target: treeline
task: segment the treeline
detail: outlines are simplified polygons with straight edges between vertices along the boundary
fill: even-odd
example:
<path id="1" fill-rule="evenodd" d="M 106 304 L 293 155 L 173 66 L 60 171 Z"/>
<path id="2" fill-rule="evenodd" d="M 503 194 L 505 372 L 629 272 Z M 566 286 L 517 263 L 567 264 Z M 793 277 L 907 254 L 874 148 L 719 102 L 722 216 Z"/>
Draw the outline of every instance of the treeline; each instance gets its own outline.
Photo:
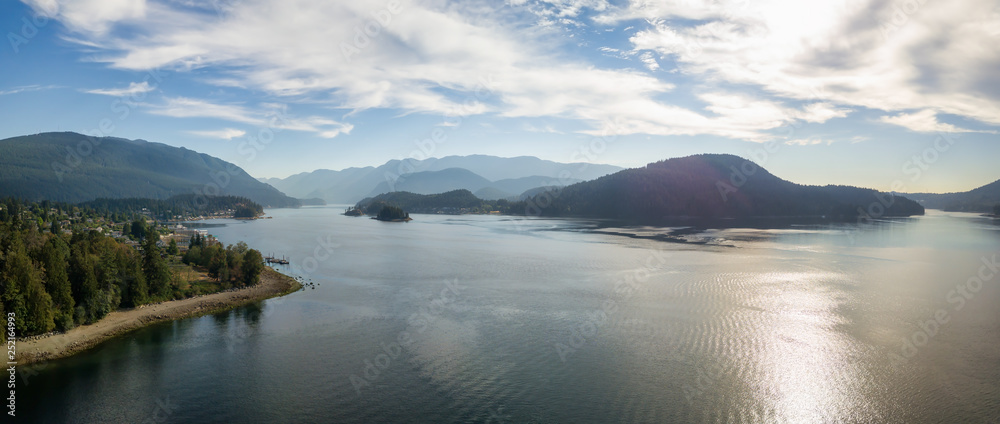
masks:
<path id="1" fill-rule="evenodd" d="M 652 163 L 643 168 L 629 169 L 590 181 L 575 184 L 539 194 L 525 201 L 511 203 L 511 213 L 528 215 L 607 218 L 633 222 L 656 223 L 668 218 L 683 217 L 709 218 L 806 217 L 838 221 L 853 221 L 866 216 L 880 217 L 922 215 L 924 208 L 910 199 L 873 190 L 846 186 L 809 186 L 796 184 L 780 179 L 754 163 L 733 155 L 697 155 Z"/>
<path id="2" fill-rule="evenodd" d="M 89 208 L 101 214 L 123 214 L 127 215 L 148 214 L 154 218 L 169 219 L 179 216 L 186 217 L 224 213 L 232 211 L 235 218 L 253 218 L 263 214 L 263 206 L 245 197 L 233 196 L 204 196 L 192 194 L 176 195 L 164 200 L 141 198 L 113 199 L 103 198 L 81 203 L 81 207 Z"/>
<path id="3" fill-rule="evenodd" d="M 259 251 L 248 248 L 246 244 L 242 242 L 226 247 L 219 243 L 208 244 L 201 236 L 196 234 L 190 241 L 190 247 L 183 257 L 183 263 L 207 268 L 209 276 L 218 280 L 222 289 L 255 285 L 264 267 L 263 258 Z"/>
<path id="4" fill-rule="evenodd" d="M 177 253 L 177 246 L 173 242 L 165 249 L 157 246 L 160 239 L 155 227 L 129 225 L 139 229 L 141 243 L 135 247 L 93 230 L 75 230 L 71 236 L 62 233 L 55 223 L 49 228 L 39 225 L 40 213 L 51 213 L 51 205 L 23 204 L 13 199 L 0 200 L 0 314 L 15 313 L 15 328 L 20 337 L 57 330 L 65 331 L 78 325 L 94 323 L 116 309 L 181 298 L 192 295 L 191 286 L 172 270 L 165 250 Z M 249 249 L 243 243 L 229 249 L 217 244 L 210 248 L 211 254 L 203 256 L 224 264 L 225 271 L 214 273 L 221 286 L 254 284 L 263 268 L 263 261 L 259 252 Z M 70 220 L 76 225 L 85 218 L 75 217 Z M 218 251 L 226 252 L 220 260 Z"/>
<path id="5" fill-rule="evenodd" d="M 381 194 L 372 198 L 367 198 L 357 203 L 354 207 L 348 210 L 353 214 L 362 213 L 375 216 L 386 205 L 395 206 L 413 213 L 487 213 L 491 211 L 499 211 L 503 213 L 511 212 L 511 207 L 514 203 L 504 199 L 491 201 L 480 199 L 468 190 L 461 189 L 438 194 L 424 195 L 407 192 L 392 192 Z"/>
<path id="6" fill-rule="evenodd" d="M 375 218 L 381 221 L 392 221 L 409 220 L 409 213 L 406 212 L 401 208 L 395 206 L 387 205 L 383 205 L 377 214 Z"/>

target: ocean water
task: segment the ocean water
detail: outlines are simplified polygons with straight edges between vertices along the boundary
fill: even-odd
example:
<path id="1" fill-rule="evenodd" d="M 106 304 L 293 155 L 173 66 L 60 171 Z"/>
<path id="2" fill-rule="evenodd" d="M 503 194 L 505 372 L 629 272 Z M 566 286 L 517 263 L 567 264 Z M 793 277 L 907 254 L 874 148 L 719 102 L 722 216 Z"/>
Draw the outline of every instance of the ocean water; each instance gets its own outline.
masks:
<path id="1" fill-rule="evenodd" d="M 929 211 L 927 216 L 869 223 L 704 230 L 620 226 L 585 220 L 521 219 L 499 216 L 416 215 L 410 223 L 386 223 L 342 216 L 340 207 L 269 210 L 272 220 L 211 222 L 210 232 L 228 244 L 245 240 L 252 248 L 292 259 L 287 271 L 309 283 L 302 291 L 224 313 L 152 326 L 108 342 L 78 356 L 19 369 L 18 416 L 31 422 L 76 423 L 132 422 L 205 423 L 264 422 L 478 422 L 501 423 L 761 422 L 844 423 L 1000 422 L 1000 279 L 992 258 L 1000 259 L 1000 224 L 974 215 Z M 643 238 L 673 231 L 690 243 L 674 243 Z"/>

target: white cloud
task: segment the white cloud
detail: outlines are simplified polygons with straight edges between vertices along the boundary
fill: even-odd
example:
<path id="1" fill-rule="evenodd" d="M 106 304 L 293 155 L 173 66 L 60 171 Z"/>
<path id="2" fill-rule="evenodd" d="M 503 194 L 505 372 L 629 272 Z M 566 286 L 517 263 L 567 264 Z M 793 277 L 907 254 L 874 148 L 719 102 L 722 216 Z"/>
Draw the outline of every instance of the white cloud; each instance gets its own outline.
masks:
<path id="1" fill-rule="evenodd" d="M 809 138 L 807 139 L 800 139 L 786 140 L 783 144 L 789 145 L 808 146 L 813 145 L 826 144 L 828 145 L 834 142 L 831 140 L 825 140 L 818 138 Z"/>
<path id="2" fill-rule="evenodd" d="M 94 57 L 117 69 L 138 70 L 162 67 L 181 72 L 205 67 L 213 69 L 200 81 L 222 87 L 238 87 L 289 103 L 304 101 L 355 112 L 376 108 L 451 116 L 493 114 L 503 117 L 547 117 L 585 121 L 594 133 L 677 135 L 706 134 L 760 141 L 771 137 L 768 132 L 794 121 L 820 123 L 845 116 L 860 107 L 896 113 L 916 109 L 951 114 L 1000 126 L 1000 94 L 991 85 L 1000 66 L 1000 50 L 992 49 L 1000 20 L 995 5 L 969 0 L 924 3 L 904 24 L 888 33 L 879 25 L 892 18 L 892 4 L 874 0 L 781 1 L 777 0 L 637 0 L 618 8 L 603 0 L 510 0 L 510 7 L 497 9 L 483 3 L 440 0 L 406 0 L 395 14 L 370 3 L 317 0 L 257 0 L 226 3 L 225 12 L 192 9 L 190 0 L 114 0 L 120 11 L 97 1 L 27 0 L 34 8 L 60 20 L 81 43 L 99 52 Z M 581 30 L 571 33 L 517 22 L 527 11 L 546 21 L 570 26 L 629 23 L 628 31 L 638 18 L 649 23 L 636 26 L 628 49 L 601 48 L 601 53 L 639 59 L 651 71 L 667 65 L 672 73 L 599 68 L 565 48 Z M 176 117 L 212 117 L 260 127 L 269 109 L 263 105 L 221 105 L 175 96 L 153 112 Z M 352 131 L 352 125 L 313 117 L 282 124 L 289 128 L 331 137 Z M 664 95 L 688 80 L 706 107 L 699 110 L 674 104 Z M 739 86 L 750 86 L 757 97 L 731 92 Z M 378 14 L 385 24 L 372 20 Z"/>
<path id="3" fill-rule="evenodd" d="M 818 102 L 807 105 L 797 117 L 798 118 L 811 123 L 823 123 L 830 119 L 846 117 L 851 111 L 850 109 L 842 108 L 838 108 L 827 102 Z"/>
<path id="4" fill-rule="evenodd" d="M 20 86 L 5 90 L 0 90 L 0 95 L 6 95 L 37 91 L 47 90 L 51 89 L 62 88 L 61 86 L 53 85 L 40 85 L 34 84 L 32 85 Z"/>
<path id="5" fill-rule="evenodd" d="M 226 128 L 219 130 L 186 131 L 187 133 L 199 136 L 211 138 L 216 138 L 228 140 L 232 140 L 234 138 L 238 138 L 246 135 L 246 131 L 232 128 Z"/>
<path id="6" fill-rule="evenodd" d="M 937 120 L 936 112 L 930 109 L 926 109 L 913 113 L 903 113 L 893 116 L 884 116 L 880 117 L 880 122 L 901 126 L 915 132 L 943 132 L 947 133 L 968 132 L 979 132 L 975 131 L 959 128 L 947 123 L 942 123 Z"/>
<path id="7" fill-rule="evenodd" d="M 212 118 L 251 125 L 262 129 L 303 131 L 314 133 L 323 138 L 332 138 L 340 134 L 348 134 L 353 129 L 353 125 L 318 116 L 297 117 L 289 114 L 287 106 L 273 103 L 263 103 L 254 108 L 233 104 L 216 104 L 204 100 L 181 97 L 165 98 L 164 104 L 154 105 L 147 105 L 151 113 L 159 115 L 181 118 Z M 196 133 L 202 135 L 206 133 Z"/>
<path id="8" fill-rule="evenodd" d="M 650 71 L 657 71 L 660 67 L 652 53 L 647 51 L 648 52 L 644 52 L 640 55 L 640 59 Z"/>
<path id="9" fill-rule="evenodd" d="M 141 19 L 146 16 L 147 7 L 145 0 L 23 0 L 38 13 L 50 18 L 58 19 L 74 30 L 86 32 L 96 35 L 102 35 L 108 31 L 111 26 L 127 21 Z"/>
<path id="10" fill-rule="evenodd" d="M 128 88 L 110 89 L 99 89 L 83 90 L 87 93 L 111 96 L 119 97 L 126 96 L 135 96 L 141 94 L 147 93 L 154 90 L 156 88 L 150 85 L 145 81 L 139 83 L 131 82 Z"/>
<path id="11" fill-rule="evenodd" d="M 993 125 L 1000 125 L 1000 92 L 996 91 L 995 69 L 1000 69 L 1000 50 L 993 48 L 1000 25 L 1000 13 L 995 2 L 960 0 L 945 2 L 913 2 L 920 7 L 901 16 L 893 2 L 874 0 L 838 0 L 816 1 L 764 0 L 723 2 L 683 0 L 642 0 L 602 17 L 606 23 L 642 17 L 652 23 L 650 28 L 639 31 L 631 39 L 634 49 L 674 56 L 682 73 L 704 80 L 754 85 L 780 97 L 894 112 L 917 108 L 961 116 Z M 816 110 L 816 120 L 837 117 L 846 112 Z M 704 21 L 694 26 L 675 23 L 686 20 Z"/>

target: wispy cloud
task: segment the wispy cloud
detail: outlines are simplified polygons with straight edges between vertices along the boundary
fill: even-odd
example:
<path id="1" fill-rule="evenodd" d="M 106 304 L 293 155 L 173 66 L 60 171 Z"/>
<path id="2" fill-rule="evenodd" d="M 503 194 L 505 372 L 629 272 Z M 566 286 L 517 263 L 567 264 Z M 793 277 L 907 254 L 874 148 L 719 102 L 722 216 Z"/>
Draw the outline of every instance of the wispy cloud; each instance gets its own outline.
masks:
<path id="1" fill-rule="evenodd" d="M 187 133 L 203 137 L 230 140 L 246 135 L 246 131 L 232 128 L 226 128 L 219 130 L 199 130 L 187 131 Z"/>
<path id="2" fill-rule="evenodd" d="M 902 113 L 892 116 L 883 116 L 879 118 L 880 122 L 891 124 L 903 127 L 912 131 L 928 133 L 933 132 L 955 133 L 966 132 L 983 132 L 996 133 L 996 131 L 979 131 L 960 128 L 948 123 L 942 123 L 938 121 L 936 112 L 930 109 L 926 109 L 912 113 Z"/>
<path id="3" fill-rule="evenodd" d="M 890 112 L 920 109 L 961 116 L 992 125 L 1000 125 L 1000 92 L 988 88 L 996 85 L 995 75 L 980 70 L 1000 68 L 1000 51 L 971 47 L 994 44 L 1000 22 L 995 3 L 970 0 L 942 2 L 921 2 L 908 24 L 896 25 L 893 13 L 899 13 L 895 3 L 875 0 L 784 1 L 777 0 L 727 1 L 650 0 L 632 3 L 601 18 L 609 24 L 640 17 L 654 23 L 649 28 L 637 32 L 630 40 L 637 51 L 655 51 L 673 58 L 683 73 L 705 80 L 720 80 L 732 84 L 750 84 L 782 98 L 817 101 L 847 106 L 857 106 Z M 885 33 L 891 23 L 893 32 Z"/>
<path id="4" fill-rule="evenodd" d="M 20 93 L 29 92 L 39 91 L 53 89 L 62 88 L 62 86 L 52 85 L 27 85 L 25 86 L 21 86 L 15 87 L 5 90 L 0 90 L 0 96 L 5 95 L 16 94 Z"/>
<path id="5" fill-rule="evenodd" d="M 969 71 L 1000 69 L 1000 51 L 974 47 L 993 45 L 1000 19 L 992 3 L 972 0 L 921 3 L 918 23 L 903 26 L 887 36 L 881 24 L 892 19 L 893 3 L 876 0 L 833 0 L 802 2 L 782 0 L 642 0 L 618 6 L 604 0 L 509 0 L 509 7 L 497 8 L 462 1 L 404 1 L 399 11 L 383 13 L 382 23 L 373 20 L 373 3 L 317 0 L 261 0 L 227 3 L 224 14 L 191 7 L 189 2 L 142 0 L 25 0 L 38 12 L 61 21 L 81 44 L 99 51 L 94 57 L 116 69 L 169 68 L 180 72 L 211 67 L 215 72 L 201 79 L 207 84 L 256 92 L 291 104 L 306 99 L 349 114 L 369 109 L 391 109 L 406 114 L 476 115 L 487 114 L 505 118 L 543 117 L 583 121 L 592 134 L 710 135 L 759 141 L 770 138 L 770 131 L 793 121 L 823 123 L 862 108 L 898 114 L 883 121 L 925 128 L 907 120 L 907 110 L 924 110 L 963 117 L 989 125 L 1000 125 L 1000 100 L 993 73 Z M 203 104 L 200 100 L 175 97 L 153 112 L 174 117 L 210 117 L 259 126 L 268 110 L 261 106 Z M 594 55 L 609 55 L 635 61 L 636 67 L 599 67 L 589 58 L 571 53 L 588 42 L 575 36 L 628 24 L 628 45 L 600 48 Z M 288 125 L 329 138 L 352 131 L 351 123 L 322 123 L 313 116 Z M 675 102 L 664 95 L 683 85 L 699 91 L 697 104 Z M 359 36 L 358 28 L 377 23 L 377 35 Z M 523 25 L 525 15 L 537 19 L 534 25 Z M 930 127 L 961 130 L 938 122 Z"/>
<path id="6" fill-rule="evenodd" d="M 133 96 L 150 92 L 156 89 L 155 87 L 150 85 L 148 82 L 144 81 L 139 83 L 131 82 L 127 88 L 98 89 L 82 90 L 87 93 L 117 97 L 128 96 Z"/>
<path id="7" fill-rule="evenodd" d="M 353 125 L 318 116 L 307 116 L 303 117 L 293 116 L 289 114 L 285 105 L 272 103 L 263 103 L 254 108 L 250 108 L 240 104 L 220 104 L 198 99 L 182 97 L 168 97 L 163 104 L 154 104 L 148 105 L 149 112 L 154 114 L 179 118 L 213 118 L 250 125 L 259 128 L 266 128 L 310 132 L 324 138 L 332 138 L 341 134 L 349 134 L 353 128 Z M 206 135 L 204 133 L 192 132 L 196 134 Z M 217 131 L 212 133 L 218 135 Z"/>

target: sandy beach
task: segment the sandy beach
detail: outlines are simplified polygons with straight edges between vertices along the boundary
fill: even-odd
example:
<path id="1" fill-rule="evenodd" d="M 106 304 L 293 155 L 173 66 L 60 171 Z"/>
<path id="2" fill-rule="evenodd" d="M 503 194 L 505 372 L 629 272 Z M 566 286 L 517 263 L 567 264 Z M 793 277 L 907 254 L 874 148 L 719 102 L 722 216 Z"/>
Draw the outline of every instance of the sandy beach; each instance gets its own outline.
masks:
<path id="1" fill-rule="evenodd" d="M 16 361 L 18 365 L 23 365 L 70 356 L 93 347 L 109 339 L 158 322 L 168 321 L 211 313 L 286 294 L 297 290 L 302 286 L 296 281 L 267 267 L 261 275 L 261 281 L 253 287 L 149 305 L 134 309 L 114 311 L 96 323 L 75 328 L 65 333 L 59 333 L 32 340 L 17 341 Z"/>

